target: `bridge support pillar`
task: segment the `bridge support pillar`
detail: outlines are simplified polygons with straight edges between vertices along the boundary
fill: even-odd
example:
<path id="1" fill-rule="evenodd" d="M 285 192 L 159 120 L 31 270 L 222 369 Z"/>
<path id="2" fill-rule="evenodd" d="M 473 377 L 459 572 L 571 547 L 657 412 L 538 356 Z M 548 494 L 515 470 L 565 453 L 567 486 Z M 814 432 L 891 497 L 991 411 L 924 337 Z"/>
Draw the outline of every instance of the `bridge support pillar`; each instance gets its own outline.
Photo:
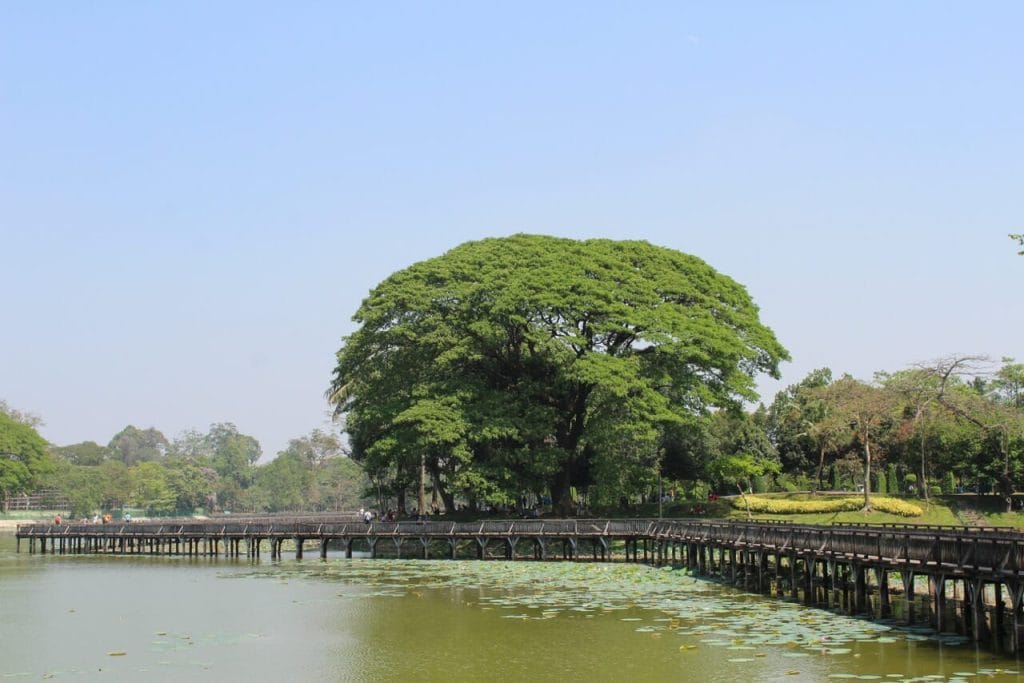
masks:
<path id="1" fill-rule="evenodd" d="M 1002 584 L 997 581 L 993 583 L 994 603 L 994 609 L 992 617 L 991 637 L 991 646 L 996 651 L 1002 651 L 1003 647 L 1001 643 L 1002 634 L 1005 628 L 1005 607 Z"/>
<path id="2" fill-rule="evenodd" d="M 861 614 L 867 611 L 867 571 L 865 567 L 859 563 L 854 563 L 852 567 L 854 580 L 854 600 L 852 612 L 855 614 Z"/>
<path id="3" fill-rule="evenodd" d="M 973 642 L 980 642 L 986 634 L 986 621 L 984 607 L 984 594 L 985 584 L 983 580 L 979 579 L 974 579 L 970 580 L 965 580 L 966 598 L 970 611 L 970 629 Z"/>
<path id="4" fill-rule="evenodd" d="M 900 570 L 901 580 L 904 592 L 904 609 L 905 613 L 904 617 L 906 624 L 912 624 L 914 620 L 914 594 L 915 572 L 908 570 Z"/>
<path id="5" fill-rule="evenodd" d="M 831 558 L 827 558 L 823 563 L 822 570 L 822 587 L 823 603 L 827 609 L 833 609 L 836 605 L 838 601 L 837 595 L 836 574 L 837 564 L 835 560 Z"/>
<path id="6" fill-rule="evenodd" d="M 803 599 L 804 604 L 809 606 L 814 604 L 814 576 L 816 571 L 817 561 L 814 555 L 804 558 L 802 577 Z"/>
<path id="7" fill-rule="evenodd" d="M 877 618 L 888 618 L 892 614 L 889 587 L 889 571 L 885 568 L 876 568 L 874 572 L 876 580 L 878 586 L 879 602 L 877 613 Z"/>
<path id="8" fill-rule="evenodd" d="M 929 574 L 928 578 L 931 601 L 934 613 L 933 618 L 933 626 L 937 632 L 941 632 L 944 625 L 944 614 L 946 603 L 946 578 L 944 574 Z"/>
<path id="9" fill-rule="evenodd" d="M 1016 579 L 1008 580 L 1006 585 L 1009 592 L 1011 617 L 1011 632 L 1009 640 L 1009 649 L 1010 653 L 1015 654 L 1020 651 L 1020 615 L 1022 603 L 1022 598 L 1024 598 L 1024 583 Z"/>
<path id="10" fill-rule="evenodd" d="M 770 593 L 771 589 L 771 553 L 766 550 L 759 550 L 754 555 L 755 562 L 754 569 L 754 575 L 756 590 L 759 594 Z"/>

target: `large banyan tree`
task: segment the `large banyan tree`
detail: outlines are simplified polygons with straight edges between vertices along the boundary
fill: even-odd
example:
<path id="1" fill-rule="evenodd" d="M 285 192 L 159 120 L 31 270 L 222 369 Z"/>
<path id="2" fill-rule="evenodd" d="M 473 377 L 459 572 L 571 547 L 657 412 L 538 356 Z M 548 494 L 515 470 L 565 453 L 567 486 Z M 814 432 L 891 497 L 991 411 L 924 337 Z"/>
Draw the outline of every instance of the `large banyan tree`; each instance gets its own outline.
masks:
<path id="1" fill-rule="evenodd" d="M 442 255 L 396 272 L 373 289 L 353 318 L 360 327 L 343 341 L 328 394 L 337 414 L 344 415 L 353 452 L 373 479 L 401 487 L 414 484 L 418 471 L 425 471 L 450 510 L 455 499 L 509 501 L 526 492 L 549 494 L 559 509 L 567 509 L 573 489 L 626 479 L 632 470 L 653 468 L 667 431 L 697 421 L 709 411 L 756 398 L 754 377 L 761 371 L 778 377 L 778 363 L 788 356 L 770 329 L 759 322 L 758 309 L 744 288 L 695 257 L 640 241 L 576 240 L 534 235 L 518 235 L 466 243 Z"/>

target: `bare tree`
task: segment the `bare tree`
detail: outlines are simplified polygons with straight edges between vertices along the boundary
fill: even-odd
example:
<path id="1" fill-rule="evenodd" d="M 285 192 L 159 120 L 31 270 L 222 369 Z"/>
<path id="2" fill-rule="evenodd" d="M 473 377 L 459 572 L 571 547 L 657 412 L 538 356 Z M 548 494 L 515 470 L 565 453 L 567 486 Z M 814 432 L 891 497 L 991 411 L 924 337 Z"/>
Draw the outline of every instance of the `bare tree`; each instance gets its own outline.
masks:
<path id="1" fill-rule="evenodd" d="M 875 376 L 886 390 L 892 393 L 895 400 L 902 404 L 902 418 L 911 439 L 916 434 L 919 440 L 920 472 L 921 492 L 927 502 L 929 498 L 927 448 L 928 426 L 934 417 L 934 412 L 938 409 L 937 398 L 940 384 L 937 376 L 928 369 L 919 366 L 911 369 L 890 374 L 882 373 Z"/>
<path id="2" fill-rule="evenodd" d="M 1011 439 L 1021 431 L 1021 414 L 1013 407 L 989 400 L 977 391 L 964 390 L 973 380 L 982 379 L 992 374 L 991 361 L 986 355 L 955 355 L 936 360 L 927 368 L 938 380 L 935 399 L 939 404 L 961 419 L 977 427 L 983 435 L 998 446 L 1002 467 L 999 477 L 999 490 L 1005 502 L 1007 512 L 1012 511 L 1014 484 L 1014 463 L 1011 456 Z"/>

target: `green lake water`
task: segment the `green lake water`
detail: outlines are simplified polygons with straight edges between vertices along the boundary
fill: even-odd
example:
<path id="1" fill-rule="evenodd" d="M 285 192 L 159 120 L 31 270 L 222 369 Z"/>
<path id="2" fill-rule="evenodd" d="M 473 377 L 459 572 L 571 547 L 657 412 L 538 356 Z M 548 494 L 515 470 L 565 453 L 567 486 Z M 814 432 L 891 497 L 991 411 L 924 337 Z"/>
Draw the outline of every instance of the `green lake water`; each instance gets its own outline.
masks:
<path id="1" fill-rule="evenodd" d="M 0 680 L 153 681 L 640 681 L 1024 681 L 1019 661 L 982 651 L 961 639 L 860 620 L 756 596 L 687 576 L 683 571 L 624 564 L 343 559 L 247 560 L 17 554 L 13 537 L 0 535 Z"/>

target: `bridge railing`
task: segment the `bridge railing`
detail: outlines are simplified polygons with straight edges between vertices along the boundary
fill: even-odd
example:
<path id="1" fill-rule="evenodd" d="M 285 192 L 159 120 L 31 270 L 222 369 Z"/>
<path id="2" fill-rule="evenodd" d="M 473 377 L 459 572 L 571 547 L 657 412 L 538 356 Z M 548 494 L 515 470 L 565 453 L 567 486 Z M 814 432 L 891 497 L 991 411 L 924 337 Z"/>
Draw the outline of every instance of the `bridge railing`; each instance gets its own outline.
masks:
<path id="1" fill-rule="evenodd" d="M 780 552 L 796 552 L 884 562 L 891 566 L 932 566 L 983 569 L 991 572 L 1024 572 L 1024 532 L 953 527 L 936 529 L 872 526 L 823 526 L 698 519 L 676 520 L 637 519 L 587 520 L 492 520 L 459 523 L 439 521 L 365 522 L 317 521 L 288 522 L 277 518 L 272 522 L 231 520 L 117 524 L 34 524 L 18 526 L 18 537 L 167 537 L 189 538 L 212 537 L 254 537 L 347 538 L 361 537 L 448 538 L 471 537 L 565 537 L 641 538 L 725 544 L 737 548 L 757 548 Z"/>
<path id="2" fill-rule="evenodd" d="M 995 533 L 1022 533 L 1016 527 L 1000 526 L 945 525 L 935 524 L 891 523 L 867 522 L 832 522 L 831 527 L 852 528 L 861 528 L 900 529 L 920 531 L 920 530 L 950 532 L 972 532 Z"/>
<path id="3" fill-rule="evenodd" d="M 764 548 L 781 551 L 813 552 L 822 556 L 835 555 L 884 561 L 893 565 L 942 566 L 982 568 L 996 572 L 1019 572 L 1024 569 L 1024 534 L 1002 531 L 991 533 L 935 531 L 896 528 L 890 529 L 795 526 L 786 527 L 741 523 L 699 522 L 675 528 L 672 533 L 681 534 L 680 539 Z"/>

